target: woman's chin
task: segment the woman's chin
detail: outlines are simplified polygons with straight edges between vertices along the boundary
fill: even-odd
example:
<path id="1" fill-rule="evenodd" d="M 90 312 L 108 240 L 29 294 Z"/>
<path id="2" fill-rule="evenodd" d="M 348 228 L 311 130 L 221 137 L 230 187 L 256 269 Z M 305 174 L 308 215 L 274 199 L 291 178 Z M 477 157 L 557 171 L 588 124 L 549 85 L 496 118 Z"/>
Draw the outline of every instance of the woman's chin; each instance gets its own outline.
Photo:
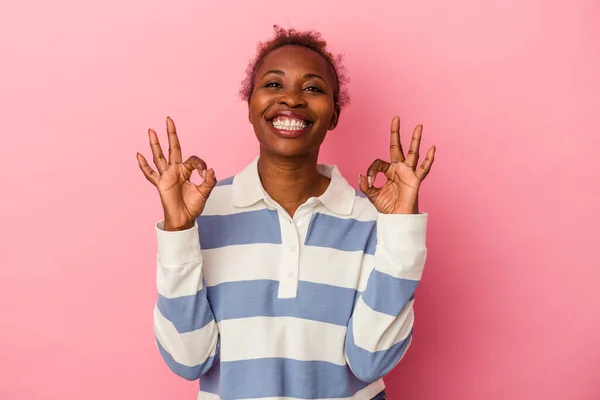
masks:
<path id="1" fill-rule="evenodd" d="M 262 153 L 270 154 L 274 156 L 281 157 L 287 157 L 292 158 L 305 156 L 309 155 L 315 151 L 314 149 L 309 148 L 305 146 L 300 146 L 296 144 L 279 144 L 281 145 L 262 146 Z M 318 152 L 318 148 L 316 149 Z"/>

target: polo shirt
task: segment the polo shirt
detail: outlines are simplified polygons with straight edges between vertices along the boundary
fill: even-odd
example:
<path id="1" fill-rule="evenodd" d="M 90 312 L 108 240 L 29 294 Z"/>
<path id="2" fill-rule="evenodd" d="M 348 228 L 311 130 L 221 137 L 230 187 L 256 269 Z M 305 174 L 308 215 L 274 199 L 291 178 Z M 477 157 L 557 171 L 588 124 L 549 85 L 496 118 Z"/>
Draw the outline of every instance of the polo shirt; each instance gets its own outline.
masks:
<path id="1" fill-rule="evenodd" d="M 190 230 L 163 231 L 164 220 L 157 222 L 157 281 L 158 297 L 154 311 L 154 331 L 159 352 L 170 369 L 187 380 L 199 380 L 198 399 L 370 399 L 386 387 L 382 378 L 402 359 L 412 340 L 414 320 L 414 292 L 421 278 L 427 254 L 426 237 L 427 213 L 395 215 L 379 213 L 368 199 L 348 183 L 334 165 L 318 164 L 318 172 L 330 178 L 330 184 L 321 196 L 308 199 L 292 217 L 266 193 L 258 176 L 258 156 L 239 174 L 219 182 L 212 192 L 201 215 Z"/>

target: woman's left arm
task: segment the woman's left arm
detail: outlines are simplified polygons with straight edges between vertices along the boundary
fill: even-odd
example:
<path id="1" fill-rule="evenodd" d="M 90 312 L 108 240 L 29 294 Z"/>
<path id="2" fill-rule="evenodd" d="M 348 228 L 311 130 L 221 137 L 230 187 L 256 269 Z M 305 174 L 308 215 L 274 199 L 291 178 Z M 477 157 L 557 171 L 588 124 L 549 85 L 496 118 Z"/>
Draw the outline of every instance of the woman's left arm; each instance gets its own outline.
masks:
<path id="1" fill-rule="evenodd" d="M 367 177 L 360 176 L 360 188 L 372 202 L 379 213 L 376 228 L 373 233 L 377 242 L 374 258 L 374 267 L 369 276 L 366 287 L 357 300 L 347 330 L 345 347 L 346 359 L 353 373 L 362 381 L 373 382 L 386 375 L 402 358 L 411 343 L 414 319 L 413 307 L 415 290 L 421 278 L 427 254 L 426 241 L 427 214 L 418 212 L 418 193 L 421 183 L 429 172 L 434 159 L 435 147 L 430 148 L 422 165 L 417 169 L 422 126 L 415 128 L 408 155 L 404 156 L 399 137 L 399 118 L 394 118 L 392 122 L 390 144 L 391 162 L 376 160 L 368 170 Z M 386 174 L 387 182 L 380 188 L 373 187 L 373 183 L 378 172 Z"/>

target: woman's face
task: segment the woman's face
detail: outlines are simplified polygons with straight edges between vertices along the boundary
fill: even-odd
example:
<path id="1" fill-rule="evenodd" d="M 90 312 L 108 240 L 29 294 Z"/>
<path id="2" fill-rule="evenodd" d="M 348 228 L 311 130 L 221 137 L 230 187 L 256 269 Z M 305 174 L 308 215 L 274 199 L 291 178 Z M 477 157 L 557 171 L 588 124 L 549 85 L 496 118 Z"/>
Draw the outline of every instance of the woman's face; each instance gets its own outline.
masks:
<path id="1" fill-rule="evenodd" d="M 253 126 L 256 135 L 263 149 L 280 156 L 302 156 L 318 150 L 328 131 L 336 127 L 339 115 L 339 109 L 334 102 L 335 78 L 326 60 L 317 53 L 305 47 L 288 45 L 270 52 L 256 71 L 254 78 L 254 88 L 249 103 L 249 119 Z"/>

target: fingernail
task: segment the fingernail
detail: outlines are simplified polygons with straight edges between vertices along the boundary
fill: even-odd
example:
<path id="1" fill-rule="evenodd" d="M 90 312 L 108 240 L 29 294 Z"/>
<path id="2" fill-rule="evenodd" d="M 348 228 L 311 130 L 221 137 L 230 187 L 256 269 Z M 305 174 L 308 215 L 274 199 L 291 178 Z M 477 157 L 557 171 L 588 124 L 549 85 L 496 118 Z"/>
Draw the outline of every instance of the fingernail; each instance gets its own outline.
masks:
<path id="1" fill-rule="evenodd" d="M 203 180 L 206 180 L 206 172 L 208 171 L 204 170 L 203 169 L 202 174 Z"/>
<path id="2" fill-rule="evenodd" d="M 371 187 L 372 185 L 372 177 L 370 176 L 368 176 L 368 187 Z"/>
<path id="3" fill-rule="evenodd" d="M 359 187 L 361 183 L 361 176 L 359 173 L 358 182 Z"/>

